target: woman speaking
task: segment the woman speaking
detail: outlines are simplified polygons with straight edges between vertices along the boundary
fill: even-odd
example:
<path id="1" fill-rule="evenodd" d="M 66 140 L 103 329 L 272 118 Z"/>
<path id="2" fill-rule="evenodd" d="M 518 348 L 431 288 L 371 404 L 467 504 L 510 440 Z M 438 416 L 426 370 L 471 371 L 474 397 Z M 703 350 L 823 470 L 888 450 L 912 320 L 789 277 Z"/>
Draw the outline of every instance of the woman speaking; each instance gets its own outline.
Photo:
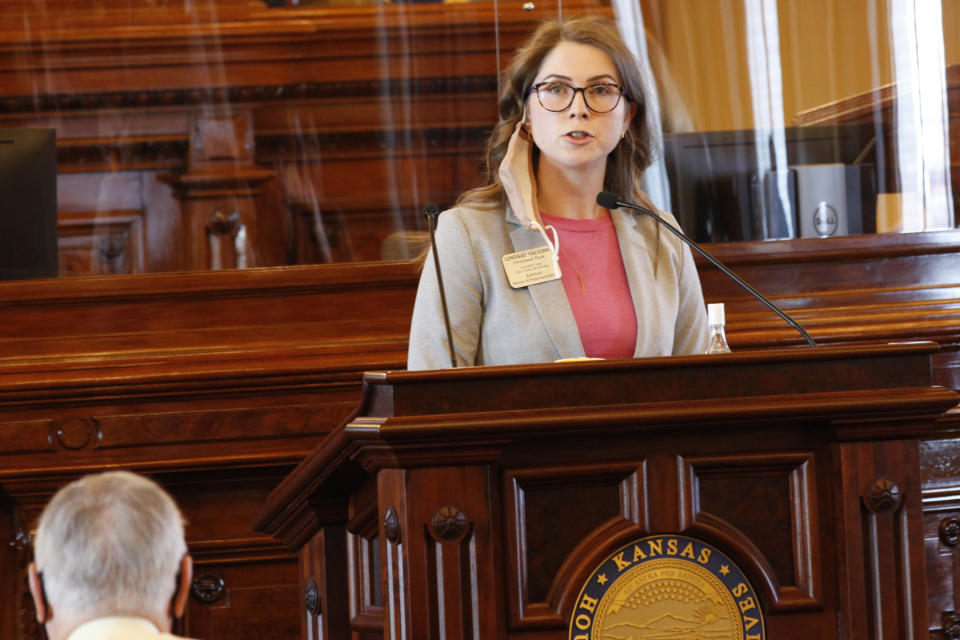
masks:
<path id="1" fill-rule="evenodd" d="M 439 216 L 437 240 L 457 366 L 535 363 L 574 358 L 623 358 L 704 352 L 708 338 L 708 326 L 700 284 L 691 253 L 685 245 L 648 216 L 622 209 L 611 211 L 596 204 L 597 194 L 607 190 L 654 208 L 638 187 L 655 151 L 648 113 L 648 84 L 611 22 L 590 17 L 542 24 L 518 51 L 500 81 L 500 120 L 489 139 L 486 156 L 486 185 L 464 193 L 454 208 Z M 437 277 L 432 258 L 428 256 L 420 281 L 412 321 L 407 368 L 432 369 L 451 366 Z"/>

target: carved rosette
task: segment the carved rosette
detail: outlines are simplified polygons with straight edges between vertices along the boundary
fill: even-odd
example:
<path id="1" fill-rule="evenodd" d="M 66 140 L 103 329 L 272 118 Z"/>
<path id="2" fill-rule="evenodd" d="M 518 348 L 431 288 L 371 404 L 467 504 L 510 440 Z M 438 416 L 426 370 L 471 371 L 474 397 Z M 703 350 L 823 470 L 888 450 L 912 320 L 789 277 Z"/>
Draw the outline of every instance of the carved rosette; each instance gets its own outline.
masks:
<path id="1" fill-rule="evenodd" d="M 211 604 L 215 602 L 222 596 L 225 591 L 225 585 L 223 579 L 211 574 L 205 574 L 194 579 L 191 590 L 196 599 L 205 604 Z"/>
<path id="2" fill-rule="evenodd" d="M 228 214 L 222 209 L 218 207 L 211 214 L 208 225 L 208 230 L 215 235 L 224 236 L 234 235 L 239 231 L 240 225 L 240 219 L 239 214 L 235 212 Z"/>
<path id="3" fill-rule="evenodd" d="M 99 258 L 99 268 L 101 273 L 110 274 L 114 274 L 121 273 L 121 269 L 128 246 L 129 242 L 129 238 L 127 232 L 116 232 L 105 235 L 99 236 L 97 240 L 97 251 Z"/>
<path id="4" fill-rule="evenodd" d="M 468 520 L 466 515 L 458 506 L 452 505 L 448 505 L 439 509 L 434 515 L 430 524 L 430 532 L 437 541 L 446 542 L 458 541 L 464 537 L 468 529 Z"/>
<path id="5" fill-rule="evenodd" d="M 49 439 L 50 443 L 63 449 L 74 451 L 96 446 L 102 438 L 102 433 L 99 422 L 93 417 L 87 418 L 74 418 L 51 424 Z"/>
<path id="6" fill-rule="evenodd" d="M 33 540 L 31 532 L 25 523 L 18 519 L 15 524 L 15 528 L 13 538 L 9 544 L 11 549 L 17 552 L 22 552 L 30 550 L 33 544 Z"/>
<path id="7" fill-rule="evenodd" d="M 395 509 L 391 506 L 386 509 L 383 521 L 384 535 L 386 540 L 392 543 L 396 543 L 399 538 L 399 522 Z"/>
<path id="8" fill-rule="evenodd" d="M 496 78 L 488 75 L 465 75 L 456 77 L 426 78 L 399 78 L 320 82 L 308 82 L 200 88 L 177 88 L 152 91 L 120 91 L 78 94 L 72 93 L 38 95 L 33 93 L 0 98 L 0 113 L 10 113 L 112 109 L 137 109 L 159 107 L 187 107 L 199 105 L 220 105 L 229 103 L 280 102 L 289 100 L 322 99 L 332 96 L 357 98 L 385 95 L 431 95 L 451 93 L 483 93 L 497 91 Z"/>
<path id="9" fill-rule="evenodd" d="M 954 547 L 960 543 L 960 521 L 957 517 L 951 516 L 941 520 L 938 531 L 941 542 L 947 546 Z"/>
<path id="10" fill-rule="evenodd" d="M 945 611 L 941 613 L 941 629 L 944 637 L 950 640 L 960 640 L 960 614 L 953 611 Z"/>
<path id="11" fill-rule="evenodd" d="M 318 587 L 314 579 L 310 578 L 305 587 L 304 594 L 304 604 L 307 612 L 313 615 L 317 615 L 320 610 L 320 603 Z"/>
<path id="12" fill-rule="evenodd" d="M 863 498 L 864 505 L 874 514 L 879 514 L 887 512 L 896 512 L 900 507 L 902 503 L 902 493 L 898 486 L 893 482 L 885 478 L 881 478 L 874 481 Z"/>

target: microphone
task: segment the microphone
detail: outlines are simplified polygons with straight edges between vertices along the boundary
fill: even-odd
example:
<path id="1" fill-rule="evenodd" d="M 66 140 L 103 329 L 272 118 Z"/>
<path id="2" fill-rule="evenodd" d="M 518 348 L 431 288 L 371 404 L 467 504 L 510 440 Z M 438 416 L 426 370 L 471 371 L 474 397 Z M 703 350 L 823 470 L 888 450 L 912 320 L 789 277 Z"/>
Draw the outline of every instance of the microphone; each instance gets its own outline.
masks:
<path id="1" fill-rule="evenodd" d="M 423 214 L 427 220 L 430 233 L 430 239 L 437 278 L 448 344 L 452 367 L 457 368 L 455 351 L 450 324 L 447 302 L 443 282 L 435 235 L 435 231 L 440 211 L 438 205 L 432 202 L 428 202 L 424 207 Z"/>
<path id="2" fill-rule="evenodd" d="M 670 231 L 752 295 L 796 330 L 797 330 L 811 347 L 817 347 L 816 341 L 794 320 L 775 304 L 757 291 L 679 230 L 654 212 L 644 207 L 634 204 L 621 201 L 617 195 L 610 192 L 600 192 L 596 200 L 599 205 L 611 210 L 623 207 L 639 211 L 655 219 Z"/>

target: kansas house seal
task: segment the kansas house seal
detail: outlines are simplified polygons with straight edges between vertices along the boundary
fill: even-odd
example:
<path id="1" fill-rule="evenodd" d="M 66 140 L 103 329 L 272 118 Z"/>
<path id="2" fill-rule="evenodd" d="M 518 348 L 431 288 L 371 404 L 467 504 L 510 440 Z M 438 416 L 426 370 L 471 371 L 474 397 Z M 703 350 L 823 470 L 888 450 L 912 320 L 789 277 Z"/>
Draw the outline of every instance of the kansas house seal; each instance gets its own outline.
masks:
<path id="1" fill-rule="evenodd" d="M 740 569 L 719 550 L 700 540 L 680 535 L 657 535 L 636 540 L 616 550 L 592 573 L 579 594 L 570 622 L 569 640 L 765 640 L 765 624 L 759 601 L 752 586 Z"/>

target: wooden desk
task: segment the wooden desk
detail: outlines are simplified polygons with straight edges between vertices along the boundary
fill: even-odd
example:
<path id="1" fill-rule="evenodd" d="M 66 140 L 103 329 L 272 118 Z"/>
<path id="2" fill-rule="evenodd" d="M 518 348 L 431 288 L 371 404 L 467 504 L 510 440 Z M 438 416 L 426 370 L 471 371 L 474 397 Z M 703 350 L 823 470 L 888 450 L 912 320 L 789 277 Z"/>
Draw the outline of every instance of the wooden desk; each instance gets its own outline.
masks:
<path id="1" fill-rule="evenodd" d="M 358 414 L 339 427 L 272 493 L 257 526 L 300 551 L 301 581 L 308 605 L 301 624 L 303 638 L 331 637 L 468 638 L 565 638 L 580 589 L 592 571 L 615 549 L 647 534 L 682 534 L 709 543 L 734 560 L 757 591 L 769 638 L 848 638 L 926 636 L 927 610 L 918 439 L 936 434 L 942 413 L 957 403 L 958 393 L 932 385 L 930 361 L 936 344 L 778 349 L 722 355 L 418 372 L 368 373 Z"/>

